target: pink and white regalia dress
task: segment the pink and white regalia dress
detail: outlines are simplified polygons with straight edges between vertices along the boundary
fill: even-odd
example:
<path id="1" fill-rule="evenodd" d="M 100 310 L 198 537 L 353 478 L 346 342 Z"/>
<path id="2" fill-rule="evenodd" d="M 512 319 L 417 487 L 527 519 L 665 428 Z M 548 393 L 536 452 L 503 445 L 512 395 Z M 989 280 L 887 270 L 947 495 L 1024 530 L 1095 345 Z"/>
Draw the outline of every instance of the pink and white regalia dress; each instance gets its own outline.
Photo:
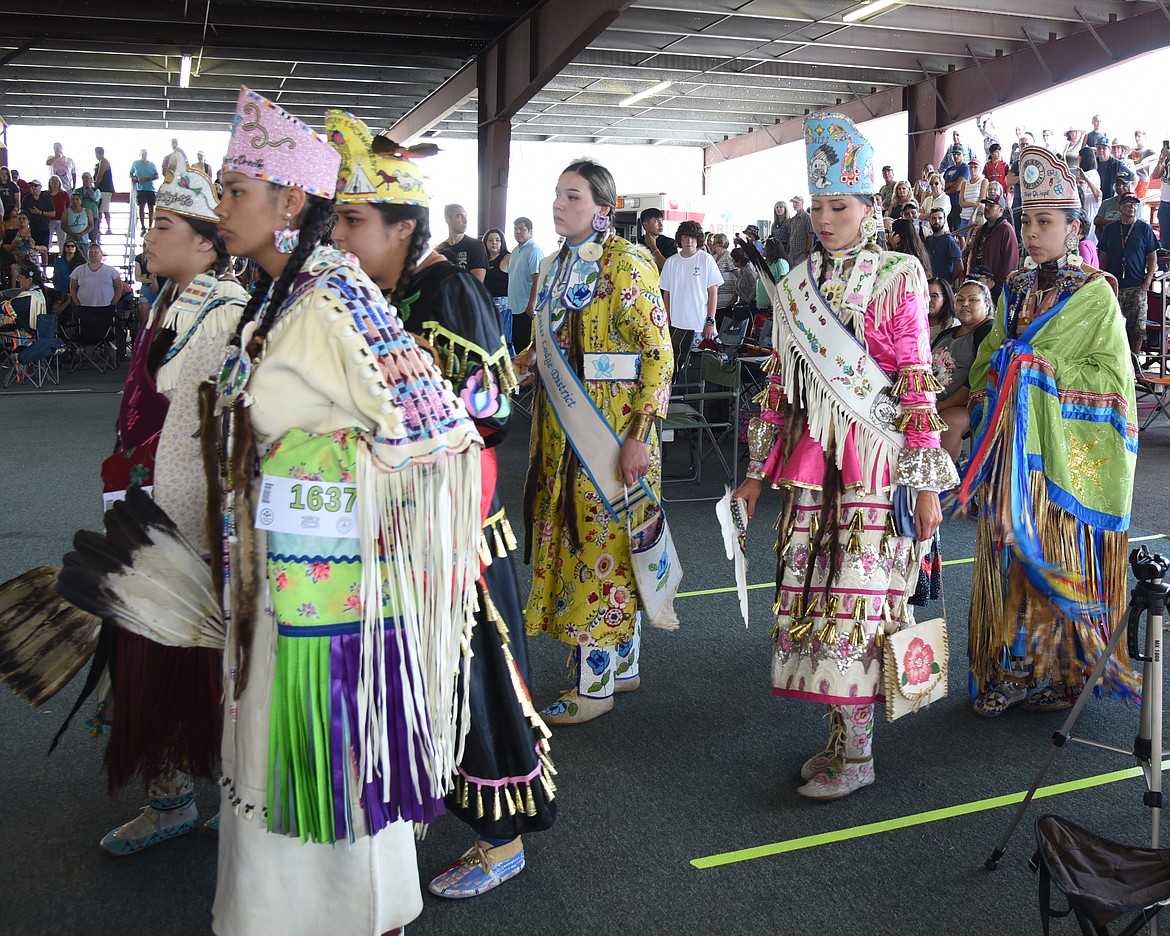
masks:
<path id="1" fill-rule="evenodd" d="M 838 705 L 863 705 L 882 699 L 881 646 L 883 635 L 914 623 L 906 602 L 916 583 L 919 555 L 910 518 L 915 491 L 948 489 L 957 482 L 954 466 L 940 445 L 929 345 L 926 275 L 916 258 L 860 246 L 842 251 L 819 250 L 776 285 L 781 306 L 775 320 L 769 387 L 760 398 L 762 413 L 750 424 L 750 475 L 786 492 L 780 526 L 774 617 L 773 693 Z"/>

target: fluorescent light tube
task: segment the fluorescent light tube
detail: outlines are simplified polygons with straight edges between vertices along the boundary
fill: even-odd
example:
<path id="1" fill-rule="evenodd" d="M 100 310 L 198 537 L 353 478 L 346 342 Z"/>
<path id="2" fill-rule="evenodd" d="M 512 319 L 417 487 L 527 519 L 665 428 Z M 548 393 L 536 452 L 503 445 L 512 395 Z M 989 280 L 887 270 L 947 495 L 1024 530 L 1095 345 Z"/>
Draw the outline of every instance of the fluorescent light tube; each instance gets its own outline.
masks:
<path id="1" fill-rule="evenodd" d="M 865 20 L 894 6 L 903 4 L 904 0 L 874 0 L 857 7 L 842 16 L 843 21 L 849 23 Z"/>
<path id="2" fill-rule="evenodd" d="M 657 94 L 672 86 L 673 82 L 669 80 L 665 80 L 630 96 L 620 101 L 618 106 L 623 107 L 631 106 L 647 98 Z"/>

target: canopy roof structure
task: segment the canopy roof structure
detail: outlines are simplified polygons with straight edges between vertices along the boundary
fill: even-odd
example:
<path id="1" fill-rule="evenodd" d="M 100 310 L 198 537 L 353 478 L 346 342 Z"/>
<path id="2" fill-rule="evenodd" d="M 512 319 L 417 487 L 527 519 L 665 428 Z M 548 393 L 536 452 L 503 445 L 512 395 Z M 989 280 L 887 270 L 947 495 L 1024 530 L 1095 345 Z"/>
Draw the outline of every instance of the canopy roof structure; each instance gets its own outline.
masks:
<path id="1" fill-rule="evenodd" d="M 637 0 L 512 119 L 512 139 L 648 144 L 705 145 L 885 90 L 895 89 L 1044 44 L 1159 8 L 1157 2 L 1040 0 L 913 0 L 888 5 L 878 0 Z M 474 136 L 476 113 L 473 101 L 436 124 L 444 136 Z M 660 87 L 664 81 L 671 84 L 623 107 L 628 97 Z M 1127 57 L 1123 49 L 1108 49 L 1111 58 Z"/>
<path id="2" fill-rule="evenodd" d="M 389 126 L 537 5 L 533 0 L 190 0 L 104 0 L 54 0 L 36 12 L 5 13 L 0 30 L 0 115 L 10 124 L 49 124 L 215 130 L 227 128 L 240 86 L 245 84 L 309 120 L 322 121 L 325 109 L 342 105 L 375 126 Z M 180 87 L 184 55 L 191 57 L 189 87 Z"/>
<path id="3" fill-rule="evenodd" d="M 937 0 L 578 0 L 577 6 L 611 12 L 579 51 L 510 116 L 512 140 L 706 145 L 794 118 L 1030 50 L 1043 65 L 1046 44 L 1079 34 L 1092 35 L 1109 61 L 1133 54 L 1110 46 L 1103 33 L 1111 24 L 1165 8 L 1161 0 Z M 225 126 L 242 83 L 314 121 L 330 106 L 346 106 L 373 126 L 391 126 L 502 37 L 531 19 L 530 40 L 537 45 L 557 30 L 558 4 L 513 0 L 156 0 L 148 5 L 121 0 L 55 0 L 37 12 L 6 13 L 0 37 L 0 116 L 9 123 L 217 129 Z M 426 134 L 474 139 L 482 122 L 473 82 L 470 91 L 426 119 Z M 190 85 L 182 88 L 183 56 L 190 56 Z"/>

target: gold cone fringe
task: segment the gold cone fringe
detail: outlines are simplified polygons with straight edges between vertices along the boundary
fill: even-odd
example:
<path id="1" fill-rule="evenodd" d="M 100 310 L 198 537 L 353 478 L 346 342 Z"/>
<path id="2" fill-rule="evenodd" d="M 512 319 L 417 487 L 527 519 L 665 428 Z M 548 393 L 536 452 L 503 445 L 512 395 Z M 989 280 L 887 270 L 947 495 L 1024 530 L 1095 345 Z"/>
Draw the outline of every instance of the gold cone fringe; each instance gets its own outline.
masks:
<path id="1" fill-rule="evenodd" d="M 462 378 L 467 367 L 475 367 L 478 360 L 493 371 L 500 385 L 501 393 L 510 393 L 518 387 L 518 380 L 505 344 L 493 354 L 468 341 L 462 336 L 435 323 L 426 329 L 424 337 L 438 358 L 437 347 L 446 346 L 446 358 L 441 364 L 445 376 L 455 382 Z"/>
<path id="2" fill-rule="evenodd" d="M 938 416 L 933 403 L 904 406 L 902 412 L 895 421 L 895 427 L 901 432 L 906 432 L 908 427 L 919 431 L 945 431 L 948 427 L 945 422 Z"/>
<path id="3" fill-rule="evenodd" d="M 476 818 L 483 818 L 486 814 L 484 803 L 484 791 L 491 797 L 493 820 L 500 821 L 506 808 L 508 816 L 514 816 L 521 813 L 532 818 L 537 814 L 537 807 L 532 787 L 530 782 L 521 782 L 499 786 L 485 785 L 459 776 L 455 782 L 455 792 L 456 800 L 462 809 L 468 809 L 471 801 L 471 789 L 475 787 Z M 547 799 L 552 800 L 556 796 L 551 792 L 554 787 L 546 769 L 542 769 L 541 779 L 546 791 Z"/>
<path id="4" fill-rule="evenodd" d="M 514 692 L 523 713 L 538 736 L 537 746 L 541 770 L 539 777 L 548 800 L 554 800 L 556 787 L 551 777 L 558 772 L 549 756 L 551 732 L 533 704 L 511 650 L 511 642 L 503 617 L 487 592 L 481 589 L 478 594 L 486 618 L 496 626 Z M 483 797 L 485 789 L 492 798 L 492 816 L 495 821 L 501 820 L 505 807 L 510 817 L 522 812 L 531 817 L 538 813 L 530 782 L 525 781 L 499 786 L 485 785 L 459 774 L 455 779 L 456 798 L 461 808 L 468 809 L 471 798 L 470 787 L 475 786 L 475 800 L 476 818 L 483 818 L 485 814 Z"/>
<path id="5" fill-rule="evenodd" d="M 894 546 L 894 542 L 897 537 L 897 533 L 894 523 L 892 513 L 887 513 L 886 520 L 886 527 L 879 544 L 879 556 L 884 559 L 893 559 L 895 551 Z"/>
<path id="6" fill-rule="evenodd" d="M 943 389 L 935 378 L 930 365 L 912 365 L 900 369 L 897 380 L 891 390 L 891 396 L 900 397 L 909 391 L 940 393 Z"/>
<path id="7" fill-rule="evenodd" d="M 864 596 L 858 595 L 855 599 L 853 609 L 852 618 L 854 622 L 850 635 L 850 644 L 854 647 L 860 647 L 864 645 L 864 638 L 863 625 L 867 619 L 867 607 L 868 601 Z"/>
<path id="8" fill-rule="evenodd" d="M 524 714 L 530 724 L 541 736 L 541 746 L 546 753 L 549 747 L 547 739 L 551 737 L 551 732 L 533 705 L 527 688 L 521 677 L 511 649 L 511 643 L 504 620 L 488 594 L 483 591 L 483 600 L 486 606 L 486 615 L 495 625 L 501 641 L 501 647 L 509 672 L 514 692 Z"/>
<path id="9" fill-rule="evenodd" d="M 861 535 L 864 530 L 864 523 L 863 512 L 860 508 L 855 511 L 848 528 L 849 532 L 846 548 L 846 552 L 852 555 L 859 556 L 862 554 Z"/>
<path id="10" fill-rule="evenodd" d="M 503 557 L 517 548 L 517 541 L 506 515 L 503 509 L 490 516 L 484 521 L 479 544 L 479 556 L 481 563 L 485 566 L 491 565 L 494 557 Z"/>

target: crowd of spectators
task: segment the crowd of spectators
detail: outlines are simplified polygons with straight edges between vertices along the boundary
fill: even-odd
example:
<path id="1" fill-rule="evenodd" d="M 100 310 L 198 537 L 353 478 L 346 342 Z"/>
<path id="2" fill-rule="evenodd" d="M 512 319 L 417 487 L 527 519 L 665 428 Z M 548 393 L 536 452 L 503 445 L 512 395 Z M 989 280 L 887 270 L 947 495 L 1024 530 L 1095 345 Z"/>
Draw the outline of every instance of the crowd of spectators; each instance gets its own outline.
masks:
<path id="1" fill-rule="evenodd" d="M 932 323 L 932 339 L 954 327 L 955 294 L 964 281 L 975 279 L 988 285 L 993 305 L 1008 275 L 1021 264 L 1019 152 L 1022 146 L 1041 144 L 1064 159 L 1078 180 L 1082 206 L 1081 257 L 1113 274 L 1119 285 L 1135 351 L 1143 341 L 1147 294 L 1156 269 L 1156 251 L 1170 249 L 1170 147 L 1149 148 L 1144 130 L 1134 131 L 1132 145 L 1104 132 L 1100 115 L 1093 115 L 1090 132 L 1069 128 L 1060 135 L 1016 127 L 1009 157 L 989 114 L 977 120 L 983 144 L 979 151 L 954 130 L 939 166 L 927 162 L 915 180 L 897 179 L 891 165 L 882 166 L 883 184 L 876 198 L 885 224 L 881 233 L 885 247 L 912 255 L 921 262 L 932 284 L 932 313 L 946 316 Z M 47 184 L 34 177 L 26 182 L 15 168 L 0 167 L 1 286 L 15 286 L 22 265 L 39 267 L 67 305 L 74 271 L 86 264 L 91 248 L 112 232 L 109 205 L 117 186 L 102 147 L 95 147 L 93 171 L 81 171 L 59 143 L 45 161 Z M 698 343 L 713 336 L 715 321 L 733 311 L 767 315 L 768 296 L 746 252 L 721 233 L 706 232 L 693 220 L 668 233 L 662 211 L 651 207 L 642 212 L 633 238 L 646 247 L 666 282 L 676 283 L 673 315 L 682 318 Z M 479 239 L 467 236 L 468 216 L 461 204 L 444 208 L 447 236 L 435 249 L 485 282 L 500 316 L 500 327 L 514 352 L 530 343 L 537 270 L 543 255 L 528 217 L 514 219 L 511 249 L 504 231 L 492 228 Z M 776 279 L 806 261 L 814 242 L 813 224 L 802 195 L 775 202 L 765 237 L 752 224 L 741 235 L 756 245 Z M 144 149 L 129 169 L 130 187 L 143 233 L 153 222 L 155 186 L 179 161 L 190 162 L 175 138 L 158 167 Z M 1143 201 L 1158 197 L 1159 235 L 1141 216 Z M 139 256 L 134 274 L 146 297 L 152 277 Z M 212 175 L 201 151 L 190 164 Z M 689 278 L 677 279 L 684 267 Z"/>
<path id="2" fill-rule="evenodd" d="M 1170 146 L 1157 151 L 1148 146 L 1145 130 L 1134 130 L 1132 144 L 1103 130 L 1100 114 L 1092 116 L 1090 132 L 1069 128 L 1059 135 L 1047 128 L 1037 133 L 1017 125 L 1009 159 L 1004 158 L 1004 146 L 988 113 L 977 120 L 983 144 L 981 153 L 954 131 L 939 167 L 926 163 L 917 181 L 896 180 L 891 166 L 883 167 L 884 184 L 879 192 L 887 239 L 892 237 L 897 249 L 918 255 L 917 240 L 893 233 L 893 226 L 900 218 L 915 222 L 929 263 L 928 272 L 955 286 L 978 272 L 988 274 L 996 300 L 1005 279 L 1021 263 L 1019 153 L 1022 146 L 1040 145 L 1064 159 L 1078 180 L 1082 209 L 1080 254 L 1087 263 L 1102 268 L 1134 290 L 1131 315 L 1136 333 L 1142 285 L 1148 291 L 1155 266 L 1154 250 L 1170 248 Z M 1145 203 L 1157 204 L 1159 234 L 1140 217 Z M 1122 204 L 1131 200 L 1136 209 L 1137 236 L 1122 219 Z M 1112 252 L 1098 252 L 1099 238 L 1115 224 Z M 1123 261 L 1118 240 L 1123 225 L 1128 259 Z M 1138 257 L 1139 245 L 1154 248 Z"/>
<path id="3" fill-rule="evenodd" d="M 52 153 L 45 159 L 45 170 L 22 173 L 15 168 L 0 165 L 0 288 L 16 288 L 15 265 L 24 260 L 34 263 L 48 276 L 70 242 L 77 248 L 69 253 L 84 262 L 91 242 L 100 243 L 103 235 L 113 234 L 110 205 L 118 186 L 103 147 L 95 147 L 93 170 L 81 169 L 60 143 L 53 143 Z M 171 150 L 163 160 L 161 171 L 145 149 L 129 168 L 129 189 L 137 209 L 141 235 L 153 224 L 155 190 L 160 179 L 181 160 L 213 177 L 218 174 L 210 170 L 201 151 L 190 164 L 177 139 L 171 139 Z"/>
<path id="4" fill-rule="evenodd" d="M 82 339 L 92 331 L 95 338 L 112 328 L 119 301 L 133 289 L 116 267 L 107 263 L 100 239 L 113 233 L 110 204 L 117 189 L 111 165 L 102 147 L 95 147 L 93 170 L 81 169 L 59 142 L 45 161 L 45 171 L 27 172 L 27 181 L 16 167 L 0 166 L 0 287 L 5 292 L 1 315 L 5 325 L 34 330 L 40 314 L 56 314 L 61 330 Z M 132 168 L 131 186 L 141 184 Z M 172 151 L 181 153 L 175 140 Z"/>

